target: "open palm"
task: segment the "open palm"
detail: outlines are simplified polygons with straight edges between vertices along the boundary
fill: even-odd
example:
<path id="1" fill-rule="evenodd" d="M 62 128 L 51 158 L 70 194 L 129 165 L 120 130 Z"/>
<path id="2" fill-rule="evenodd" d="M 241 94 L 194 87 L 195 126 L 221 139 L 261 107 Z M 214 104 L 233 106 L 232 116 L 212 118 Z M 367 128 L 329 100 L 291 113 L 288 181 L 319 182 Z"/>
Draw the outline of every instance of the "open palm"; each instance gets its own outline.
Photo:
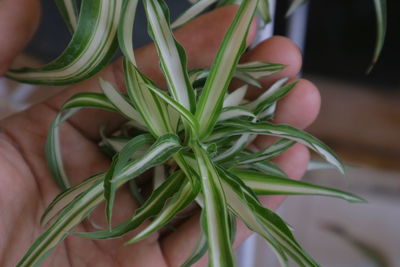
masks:
<path id="1" fill-rule="evenodd" d="M 0 146 L 0 266 L 14 266 L 44 229 L 38 223 L 45 208 L 60 191 L 54 183 L 46 163 L 44 147 L 48 129 L 63 102 L 77 92 L 98 90 L 98 77 L 100 76 L 115 83 L 118 88 L 124 88 L 120 62 L 116 61 L 103 71 L 98 76 L 66 90 L 60 94 L 23 112 L 1 121 Z M 45 262 L 45 266 L 177 266 L 184 261 L 195 245 L 200 232 L 197 213 L 177 224 L 176 231 L 156 235 L 129 246 L 123 246 L 124 238 L 105 241 L 92 241 L 72 236 L 67 238 Z M 67 172 L 72 179 L 72 183 L 77 183 L 90 175 L 107 169 L 110 162 L 99 150 L 97 144 L 100 138 L 98 129 L 105 124 L 109 130 L 118 128 L 123 119 L 109 112 L 89 110 L 80 113 L 63 125 L 62 144 L 63 156 Z M 176 32 L 176 37 L 187 50 L 190 69 L 208 66 L 212 60 L 225 31 L 232 20 L 235 10 L 233 6 L 211 12 L 196 19 Z M 300 80 L 295 89 L 279 104 L 276 122 L 290 124 L 299 128 L 304 128 L 314 120 L 319 108 L 319 97 L 317 89 L 308 81 Z M 9 55 L 0 59 L 1 66 L 7 66 L 23 46 L 33 30 L 37 17 L 38 3 L 30 0 L 11 0 L 0 3 L 0 12 L 7 10 L 9 14 L 18 5 L 28 7 L 23 10 L 18 10 L 26 20 L 4 20 L 0 13 L 0 28 L 16 27 L 15 37 L 4 40 L 0 39 L 0 55 Z M 300 69 L 301 57 L 297 48 L 287 39 L 280 37 L 274 37 L 262 43 L 244 55 L 243 61 L 260 60 L 286 64 L 288 68 L 262 81 L 265 88 L 281 76 L 295 77 Z M 301 178 L 308 160 L 308 152 L 302 145 L 296 145 L 275 160 L 293 179 Z M 139 67 L 162 87 L 163 81 L 162 76 L 158 69 L 156 53 L 152 44 L 139 49 L 136 53 Z M 115 215 L 115 223 L 121 222 L 132 214 L 136 207 L 128 191 L 122 191 L 117 200 Z M 100 208 L 78 227 L 77 231 L 93 231 L 95 226 L 105 226 L 104 209 Z M 242 224 L 238 224 L 237 244 L 244 240 L 249 233 Z M 271 143 L 271 139 L 260 137 L 254 143 L 254 149 L 260 149 Z M 265 205 L 275 209 L 282 199 L 275 197 L 263 200 Z M 198 266 L 206 266 L 206 258 L 198 262 Z M 253 26 L 248 42 L 250 42 L 255 31 Z"/>

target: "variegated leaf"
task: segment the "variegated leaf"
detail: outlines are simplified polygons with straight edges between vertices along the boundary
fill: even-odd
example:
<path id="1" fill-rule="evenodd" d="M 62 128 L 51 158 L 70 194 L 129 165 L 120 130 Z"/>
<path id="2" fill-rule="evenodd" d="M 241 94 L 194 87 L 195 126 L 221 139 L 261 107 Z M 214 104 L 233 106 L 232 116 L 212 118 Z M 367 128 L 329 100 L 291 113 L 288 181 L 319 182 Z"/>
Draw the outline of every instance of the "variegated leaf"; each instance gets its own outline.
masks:
<path id="1" fill-rule="evenodd" d="M 149 225 L 148 225 L 142 230 L 127 242 L 126 244 L 130 244 L 144 239 L 160 229 L 167 224 L 181 211 L 189 206 L 195 199 L 200 189 L 200 184 L 194 185 L 189 183 L 186 181 L 181 184 L 181 188 L 171 200 L 166 204 L 158 215 L 153 219 Z"/>
<path id="2" fill-rule="evenodd" d="M 155 43 L 160 60 L 161 68 L 167 81 L 168 87 L 174 99 L 190 111 L 194 113 L 195 107 L 195 102 L 194 91 L 190 82 L 186 67 L 187 63 L 186 53 L 181 45 L 176 41 L 170 28 L 169 15 L 168 9 L 163 0 L 145 0 L 144 4 L 149 24 L 149 32 Z"/>
<path id="3" fill-rule="evenodd" d="M 55 0 L 55 2 L 60 13 L 61 14 L 68 29 L 72 34 L 76 31 L 78 24 L 78 9 L 76 0 Z"/>
<path id="4" fill-rule="evenodd" d="M 81 10 L 81 15 L 78 22 L 77 28 L 70 43 L 61 55 L 53 61 L 40 68 L 34 69 L 26 68 L 15 70 L 11 70 L 7 73 L 7 77 L 22 82 L 34 84 L 59 85 L 65 85 L 75 83 L 91 77 L 102 69 L 112 58 L 117 48 L 116 36 L 122 5 L 122 0 L 101 0 L 97 1 L 83 0 Z M 70 1 L 65 2 L 70 4 Z"/>
<path id="5" fill-rule="evenodd" d="M 185 24 L 200 14 L 213 4 L 217 2 L 219 0 L 202 0 L 198 1 L 182 14 L 172 23 L 171 28 L 176 28 L 181 26 Z"/>
<path id="6" fill-rule="evenodd" d="M 210 134 L 219 116 L 222 109 L 224 97 L 235 70 L 240 57 L 245 50 L 247 34 L 255 11 L 257 6 L 258 0 L 244 0 L 241 5 L 222 43 L 215 60 L 211 68 L 209 76 L 203 89 L 197 106 L 196 115 L 202 128 L 201 127 L 200 137 L 205 137 Z"/>
<path id="7" fill-rule="evenodd" d="M 224 126 L 230 127 L 225 129 L 220 134 L 225 137 L 235 135 L 239 135 L 245 133 L 249 133 L 275 136 L 295 141 L 303 144 L 307 146 L 313 150 L 318 153 L 330 163 L 337 167 L 341 172 L 344 172 L 344 167 L 338 158 L 331 149 L 322 142 L 316 138 L 303 131 L 297 129 L 288 125 L 281 125 L 264 122 L 255 123 L 236 120 L 238 121 L 231 121 L 223 122 Z"/>
<path id="8" fill-rule="evenodd" d="M 235 265 L 233 254 L 230 241 L 229 230 L 228 212 L 226 206 L 225 194 L 218 174 L 213 163 L 204 149 L 199 144 L 193 147 L 197 159 L 202 183 L 202 190 L 204 201 L 204 207 L 206 214 L 206 221 L 205 225 L 209 251 L 209 264 L 212 266 L 223 266 L 230 267 Z"/>
<path id="9" fill-rule="evenodd" d="M 166 204 L 167 200 L 177 193 L 178 188 L 179 189 L 183 182 L 184 175 L 180 172 L 177 172 L 172 175 L 155 190 L 153 192 L 151 195 L 129 220 L 119 225 L 114 227 L 110 230 L 106 231 L 95 232 L 81 233 L 75 233 L 75 235 L 86 238 L 93 239 L 107 239 L 119 237 L 135 229 L 139 226 L 146 220 L 158 214 Z"/>
<path id="10" fill-rule="evenodd" d="M 232 172 L 245 182 L 245 184 L 251 188 L 256 194 L 269 195 L 317 195 L 326 196 L 344 199 L 349 202 L 359 203 L 360 202 L 364 202 L 366 201 L 352 194 L 343 191 L 325 187 L 314 185 L 299 181 L 294 180 L 261 173 L 252 171 L 240 170 L 235 170 Z"/>
<path id="11" fill-rule="evenodd" d="M 127 162 L 133 152 L 143 145 L 148 143 L 148 139 L 141 136 L 139 136 L 132 140 L 127 146 L 125 151 L 121 151 L 115 159 L 109 173 L 110 175 L 105 177 L 104 188 L 105 186 L 104 192 L 107 203 L 106 211 L 107 217 L 111 226 L 112 211 L 116 190 L 121 186 L 130 180 L 134 179 L 148 169 L 161 164 L 165 161 L 171 158 L 171 156 L 180 150 L 181 148 L 179 137 L 173 134 L 167 134 L 158 138 L 158 139 L 141 158 L 129 162 Z"/>

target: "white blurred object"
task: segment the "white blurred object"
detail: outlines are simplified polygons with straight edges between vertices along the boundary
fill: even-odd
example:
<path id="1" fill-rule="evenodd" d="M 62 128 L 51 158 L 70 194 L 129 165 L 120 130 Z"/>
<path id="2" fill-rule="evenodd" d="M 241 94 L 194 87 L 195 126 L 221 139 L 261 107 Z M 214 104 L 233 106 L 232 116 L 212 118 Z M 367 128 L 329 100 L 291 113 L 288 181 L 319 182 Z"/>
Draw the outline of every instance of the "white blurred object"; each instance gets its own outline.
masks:
<path id="1" fill-rule="evenodd" d="M 273 35 L 274 27 L 274 20 L 276 4 L 276 0 L 269 0 L 270 4 L 269 4 L 271 15 L 271 22 L 263 26 L 264 23 L 260 17 L 257 17 L 257 25 L 259 25 L 259 27 L 257 30 L 256 36 L 251 46 L 251 47 L 255 47 L 256 46 L 263 41 L 269 38 Z"/>
<path id="2" fill-rule="evenodd" d="M 0 118 L 3 118 L 13 113 L 21 111 L 25 109 L 29 106 L 29 99 L 36 89 L 38 87 L 34 85 L 23 84 L 1 77 L 0 80 Z"/>
<path id="3" fill-rule="evenodd" d="M 305 3 L 301 5 L 300 5 L 288 19 L 287 32 L 287 36 L 303 51 L 304 51 L 305 45 L 305 41 L 307 30 L 307 22 L 309 6 L 309 3 Z"/>

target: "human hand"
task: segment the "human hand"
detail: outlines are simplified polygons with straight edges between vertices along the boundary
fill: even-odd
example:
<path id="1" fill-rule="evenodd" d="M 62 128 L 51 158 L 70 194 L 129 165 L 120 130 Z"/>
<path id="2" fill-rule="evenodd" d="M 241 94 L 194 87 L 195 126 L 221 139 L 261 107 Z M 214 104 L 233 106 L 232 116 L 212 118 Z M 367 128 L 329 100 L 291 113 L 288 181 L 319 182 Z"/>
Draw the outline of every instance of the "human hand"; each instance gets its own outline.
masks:
<path id="1" fill-rule="evenodd" d="M 116 84 L 118 88 L 124 88 L 121 70 L 121 63 L 117 61 L 91 79 L 67 89 L 57 96 L 35 106 L 26 111 L 3 120 L 0 124 L 3 130 L 0 137 L 0 209 L 3 215 L 0 222 L 1 239 L 0 246 L 0 266 L 13 266 L 19 260 L 35 239 L 43 230 L 39 224 L 39 219 L 45 208 L 59 192 L 51 177 L 45 161 L 44 146 L 49 126 L 64 102 L 74 94 L 84 91 L 98 91 L 98 76 L 103 77 L 107 80 Z M 83 265 L 110 266 L 118 265 L 137 266 L 177 266 L 185 260 L 195 245 L 200 232 L 199 215 L 195 215 L 180 224 L 174 232 L 162 235 L 157 235 L 129 246 L 122 246 L 126 239 L 119 239 L 104 241 L 87 240 L 72 236 L 67 238 L 45 262 L 44 266 L 79 266 Z M 103 125 L 107 125 L 109 129 L 117 129 L 123 119 L 111 113 L 101 111 L 87 110 L 80 113 L 62 126 L 62 147 L 66 170 L 74 185 L 92 174 L 107 169 L 110 160 L 99 152 L 97 144 L 100 138 L 98 128 Z M 232 20 L 236 9 L 231 6 L 208 13 L 176 31 L 176 36 L 186 49 L 189 60 L 189 68 L 197 68 L 209 66 L 226 29 Z M 308 81 L 300 80 L 290 94 L 280 102 L 275 122 L 290 124 L 299 128 L 304 128 L 314 120 L 319 108 L 319 95 L 315 87 Z M 288 65 L 286 69 L 264 80 L 262 86 L 267 87 L 280 77 L 296 77 L 301 65 L 301 56 L 295 45 L 283 37 L 275 37 L 266 41 L 244 55 L 243 61 L 263 60 Z M 14 56 L 29 37 L 30 33 L 22 33 L 18 28 L 25 28 L 37 19 L 37 2 L 29 0 L 10 0 L 6 2 L 9 14 L 20 5 L 33 5 L 23 10 L 26 14 L 20 14 L 33 20 L 21 23 L 15 31 L 19 37 L 0 41 L 1 56 L 11 51 Z M 298 179 L 302 176 L 308 161 L 308 151 L 301 145 L 296 145 L 275 160 L 291 178 Z M 162 86 L 163 80 L 157 64 L 158 60 L 153 45 L 148 45 L 136 51 L 138 64 L 142 71 Z M 127 190 L 121 190 L 115 205 L 119 207 L 114 214 L 115 221 L 120 222 L 130 216 L 136 208 Z M 105 224 L 103 211 L 100 207 L 89 220 L 99 225 Z M 275 197 L 263 198 L 263 203 L 270 208 L 276 208 L 282 199 Z M 250 233 L 242 224 L 238 224 L 237 245 Z M 260 149 L 271 143 L 271 139 L 267 137 L 259 137 L 253 144 Z M 76 231 L 94 231 L 88 222 L 83 222 Z M 206 266 L 206 259 L 202 259 L 196 266 Z M 2 67 L 11 62 L 10 58 L 3 62 Z M 253 26 L 248 43 L 254 34 Z M 0 21 L 0 28 L 5 27 Z"/>

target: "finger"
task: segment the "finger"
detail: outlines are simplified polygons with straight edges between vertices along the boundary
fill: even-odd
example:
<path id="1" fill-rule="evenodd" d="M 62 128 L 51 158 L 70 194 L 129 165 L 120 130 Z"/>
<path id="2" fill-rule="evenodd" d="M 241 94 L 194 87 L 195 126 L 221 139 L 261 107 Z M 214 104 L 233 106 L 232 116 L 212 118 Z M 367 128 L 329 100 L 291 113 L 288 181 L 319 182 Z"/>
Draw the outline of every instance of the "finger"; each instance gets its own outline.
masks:
<path id="1" fill-rule="evenodd" d="M 321 99 L 319 91 L 315 85 L 309 81 L 304 79 L 299 79 L 296 85 L 286 97 L 279 101 L 277 106 L 276 115 L 273 120 L 273 123 L 280 124 L 287 124 L 300 129 L 304 129 L 310 125 L 316 118 L 319 112 L 320 108 Z M 270 136 L 265 136 L 259 135 L 254 142 L 254 144 L 258 149 L 262 149 L 272 144 L 277 139 Z"/>
<path id="2" fill-rule="evenodd" d="M 40 1 L 36 0 L 4 0 L 0 2 L 0 30 L 1 34 L 0 41 L 0 75 L 3 75 L 8 69 L 16 57 L 26 45 L 31 38 L 38 25 L 40 13 Z"/>
<path id="3" fill-rule="evenodd" d="M 187 220 L 178 227 L 177 226 L 177 230 L 162 238 L 160 242 L 160 245 L 164 255 L 165 255 L 165 259 L 169 266 L 181 266 L 186 260 L 190 255 L 193 250 L 196 246 L 201 234 L 200 221 L 200 212 L 199 212 Z M 197 263 L 192 266 L 202 266 L 201 263 L 205 260 L 202 259 Z M 206 264 L 203 266 L 207 266 Z"/>
<path id="4" fill-rule="evenodd" d="M 175 32 L 176 39 L 185 47 L 188 58 L 188 69 L 208 67 L 214 58 L 220 44 L 226 31 L 233 19 L 237 9 L 234 5 L 217 9 L 195 19 Z M 46 102 L 57 110 L 70 97 L 78 92 L 87 91 L 98 91 L 98 78 L 102 77 L 117 85 L 120 89 L 124 87 L 124 81 L 121 60 L 117 60 L 98 75 L 84 82 L 65 91 L 56 97 Z M 98 130 L 100 126 L 105 124 L 112 129 L 118 127 L 123 119 L 118 117 L 108 112 L 90 110 L 83 112 L 70 120 L 72 124 L 83 132 L 90 138 L 95 139 L 99 138 Z M 137 49 L 135 52 L 139 68 L 162 88 L 164 79 L 159 68 L 159 60 L 154 45 L 153 44 Z M 253 39 L 255 28 L 255 24 L 251 28 L 248 39 L 248 44 Z"/>
<path id="5" fill-rule="evenodd" d="M 304 129 L 313 123 L 318 115 L 320 108 L 321 99 L 319 91 L 315 85 L 311 82 L 305 79 L 299 79 L 294 89 L 284 98 L 278 103 L 275 117 L 273 120 L 274 123 L 287 124 L 300 129 Z"/>

